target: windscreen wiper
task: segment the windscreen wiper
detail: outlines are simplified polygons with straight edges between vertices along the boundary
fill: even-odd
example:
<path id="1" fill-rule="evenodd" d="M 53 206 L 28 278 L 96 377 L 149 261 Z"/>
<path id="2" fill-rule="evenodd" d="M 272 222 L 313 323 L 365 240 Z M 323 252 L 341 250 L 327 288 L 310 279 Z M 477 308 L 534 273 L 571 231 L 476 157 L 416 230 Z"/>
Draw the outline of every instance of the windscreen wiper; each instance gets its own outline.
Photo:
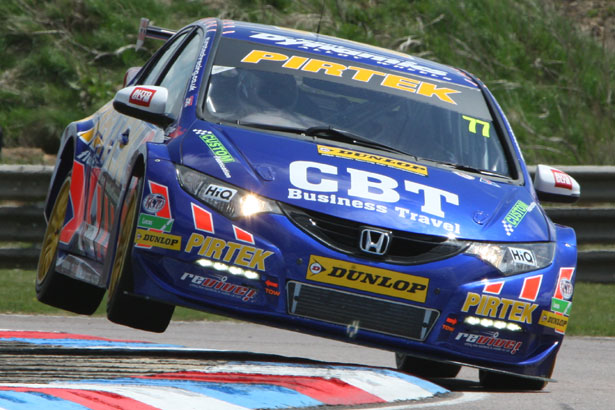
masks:
<path id="1" fill-rule="evenodd" d="M 304 131 L 304 135 L 327 139 L 341 142 L 345 142 L 361 146 L 383 150 L 399 154 L 415 157 L 414 155 L 408 153 L 366 138 L 348 131 L 329 126 L 315 126 L 309 128 Z"/>
<path id="2" fill-rule="evenodd" d="M 477 168 L 465 165 L 442 161 L 434 160 L 429 159 L 428 161 L 432 161 L 458 170 L 476 173 L 487 176 L 510 179 L 510 177 L 506 175 L 494 172 L 487 170 Z"/>
<path id="3" fill-rule="evenodd" d="M 376 142 L 348 131 L 329 126 L 315 126 L 306 128 L 287 126 L 266 123 L 246 122 L 237 120 L 235 124 L 244 126 L 268 130 L 293 133 L 330 140 L 349 143 L 356 145 L 383 150 L 416 158 L 416 156 L 381 143 Z"/>
<path id="4" fill-rule="evenodd" d="M 264 123 L 250 122 L 237 120 L 236 123 L 238 125 L 268 130 L 275 131 L 286 132 L 300 134 L 305 134 L 305 128 L 279 125 L 274 124 Z"/>

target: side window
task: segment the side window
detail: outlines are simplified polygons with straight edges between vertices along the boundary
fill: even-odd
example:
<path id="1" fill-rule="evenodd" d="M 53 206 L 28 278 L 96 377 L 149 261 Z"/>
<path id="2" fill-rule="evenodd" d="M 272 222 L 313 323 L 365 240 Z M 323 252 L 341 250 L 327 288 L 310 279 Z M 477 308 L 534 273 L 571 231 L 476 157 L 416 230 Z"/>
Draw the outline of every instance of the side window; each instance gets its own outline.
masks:
<path id="1" fill-rule="evenodd" d="M 175 38 L 173 41 L 160 56 L 158 59 L 148 71 L 146 75 L 143 79 L 139 84 L 146 85 L 155 85 L 158 78 L 163 71 L 166 66 L 182 43 L 188 33 L 184 33 Z"/>
<path id="2" fill-rule="evenodd" d="M 159 85 L 168 89 L 168 93 L 167 111 L 172 113 L 177 117 L 182 106 L 183 100 L 188 82 L 194 69 L 199 52 L 201 43 L 201 35 L 194 35 L 189 41 L 168 69 L 161 81 Z"/>

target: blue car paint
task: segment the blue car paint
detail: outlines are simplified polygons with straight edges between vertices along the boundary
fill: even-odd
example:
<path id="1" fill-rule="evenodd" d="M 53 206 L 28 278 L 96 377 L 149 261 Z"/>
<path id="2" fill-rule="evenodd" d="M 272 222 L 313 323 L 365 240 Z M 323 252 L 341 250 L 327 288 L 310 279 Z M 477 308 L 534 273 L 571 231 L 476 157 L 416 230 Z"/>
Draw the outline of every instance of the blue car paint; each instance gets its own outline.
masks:
<path id="1" fill-rule="evenodd" d="M 163 142 L 161 130 L 117 113 L 108 105 L 90 118 L 70 125 L 62 138 L 61 152 L 71 152 L 66 148 L 72 143 L 73 160 L 86 168 L 83 192 L 88 192 L 93 184 L 100 184 L 103 191 L 114 191 L 112 236 L 117 231 L 119 210 L 131 170 L 142 157 L 146 167 L 140 214 L 150 213 L 143 204 L 152 183 L 166 187 L 173 224 L 167 234 L 180 238 L 179 250 L 137 247 L 133 250 L 135 294 L 200 310 L 218 311 L 244 318 L 346 341 L 530 376 L 549 377 L 563 334 L 539 323 L 541 310 L 549 310 L 562 267 L 576 267 L 576 239 L 572 229 L 552 224 L 539 204 L 513 132 L 497 102 L 483 84 L 460 70 L 408 56 L 327 37 L 238 22 L 224 34 L 220 22 L 208 18 L 197 23 L 207 34 L 194 71 L 181 115 L 169 139 Z M 221 35 L 263 44 L 272 44 L 324 56 L 334 52 L 337 58 L 381 66 L 481 91 L 501 122 L 520 173 L 514 180 L 484 179 L 477 175 L 426 165 L 426 175 L 368 162 L 320 154 L 316 145 L 340 147 L 364 154 L 360 147 L 288 137 L 281 134 L 212 123 L 203 120 L 196 102 L 204 91 L 201 85 L 211 69 L 210 57 Z M 305 233 L 282 215 L 265 214 L 253 219 L 231 221 L 189 195 L 178 184 L 174 165 L 179 163 L 270 199 L 386 229 L 406 229 L 419 233 L 478 241 L 507 242 L 529 242 L 556 241 L 557 249 L 553 263 L 546 268 L 505 278 L 475 257 L 462 254 L 421 265 L 402 265 L 378 262 L 333 250 Z M 365 330 L 349 335 L 347 326 L 291 315 L 287 312 L 287 281 L 310 283 L 306 276 L 310 257 L 314 255 L 430 279 L 425 301 L 408 303 L 436 309 L 440 314 L 424 342 Z M 518 301 L 526 278 L 542 277 L 539 292 L 530 303 L 536 306 L 521 333 L 507 334 L 522 345 L 512 354 L 504 350 L 478 349 L 456 337 L 481 331 L 459 322 L 473 311 L 461 312 L 469 293 L 483 296 L 486 283 L 505 282 L 497 297 Z M 188 243 L 195 233 L 233 243 L 236 251 L 244 246 L 268 253 L 258 280 L 231 277 L 197 265 L 199 247 L 187 251 Z M 71 254 L 86 261 L 93 260 L 99 286 L 107 286 L 109 272 L 102 265 L 113 256 L 113 247 L 87 239 L 85 224 L 70 243 L 60 245 L 60 255 Z M 67 158 L 59 157 L 45 210 L 48 216 L 67 164 Z M 530 208 L 512 230 L 505 229 L 503 221 L 519 201 Z M 213 136 L 233 159 L 222 164 L 202 137 L 205 132 Z M 195 225 L 193 205 L 209 213 L 214 229 L 202 233 Z M 335 285 L 317 285 L 398 302 L 398 298 Z M 130 128 L 130 152 L 121 149 L 119 135 Z M 234 227 L 252 235 L 252 243 L 239 241 Z M 366 189 L 352 185 L 352 176 L 374 183 Z M 350 206 L 331 204 L 333 194 L 349 199 Z M 79 134 L 94 128 L 94 134 L 89 144 L 79 138 Z M 445 331 L 449 317 L 457 319 L 460 327 Z M 99 170 L 98 179 L 90 179 L 92 169 Z M 336 190 L 304 187 L 322 187 L 323 182 Z M 102 147 L 90 144 L 99 137 Z M 382 190 L 378 182 L 392 183 Z M 389 202 L 379 201 L 387 191 Z M 374 205 L 367 211 L 366 202 Z M 74 216 L 68 212 L 67 222 Z"/>

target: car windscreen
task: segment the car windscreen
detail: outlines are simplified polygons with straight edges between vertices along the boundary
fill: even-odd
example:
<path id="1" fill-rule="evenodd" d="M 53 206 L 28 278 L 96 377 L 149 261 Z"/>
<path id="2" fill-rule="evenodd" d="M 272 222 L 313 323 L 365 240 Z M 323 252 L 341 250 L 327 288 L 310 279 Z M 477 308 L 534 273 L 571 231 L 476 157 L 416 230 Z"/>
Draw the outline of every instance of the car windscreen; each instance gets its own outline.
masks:
<path id="1" fill-rule="evenodd" d="M 204 109 L 216 121 L 305 129 L 316 127 L 329 127 L 347 132 L 420 158 L 508 176 L 509 170 L 505 152 L 490 112 L 481 91 L 474 86 L 464 86 L 427 77 L 412 75 L 378 67 L 281 48 L 227 38 L 222 40 L 216 55 L 209 80 Z"/>

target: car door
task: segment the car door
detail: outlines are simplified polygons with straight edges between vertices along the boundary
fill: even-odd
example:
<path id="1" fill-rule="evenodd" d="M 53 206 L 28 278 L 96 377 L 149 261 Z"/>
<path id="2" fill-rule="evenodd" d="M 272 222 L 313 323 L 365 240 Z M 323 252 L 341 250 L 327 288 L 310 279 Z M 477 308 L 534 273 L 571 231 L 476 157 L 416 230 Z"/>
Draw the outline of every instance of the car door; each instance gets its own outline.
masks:
<path id="1" fill-rule="evenodd" d="M 104 144 L 104 149 L 99 155 L 102 171 L 95 181 L 96 187 L 89 190 L 95 193 L 89 199 L 87 206 L 88 211 L 86 235 L 84 237 L 84 248 L 90 258 L 103 262 L 107 251 L 112 227 L 120 205 L 121 193 L 129 180 L 133 157 L 142 145 L 149 141 L 164 141 L 165 131 L 154 125 L 119 113 L 110 108 L 110 112 L 101 115 L 98 127 L 100 137 Z M 170 88 L 167 109 L 175 118 L 179 117 L 183 97 L 198 54 L 203 35 L 199 28 L 189 28 L 179 33 L 167 42 L 152 58 L 146 65 L 137 79 L 136 85 L 158 85 Z"/>

